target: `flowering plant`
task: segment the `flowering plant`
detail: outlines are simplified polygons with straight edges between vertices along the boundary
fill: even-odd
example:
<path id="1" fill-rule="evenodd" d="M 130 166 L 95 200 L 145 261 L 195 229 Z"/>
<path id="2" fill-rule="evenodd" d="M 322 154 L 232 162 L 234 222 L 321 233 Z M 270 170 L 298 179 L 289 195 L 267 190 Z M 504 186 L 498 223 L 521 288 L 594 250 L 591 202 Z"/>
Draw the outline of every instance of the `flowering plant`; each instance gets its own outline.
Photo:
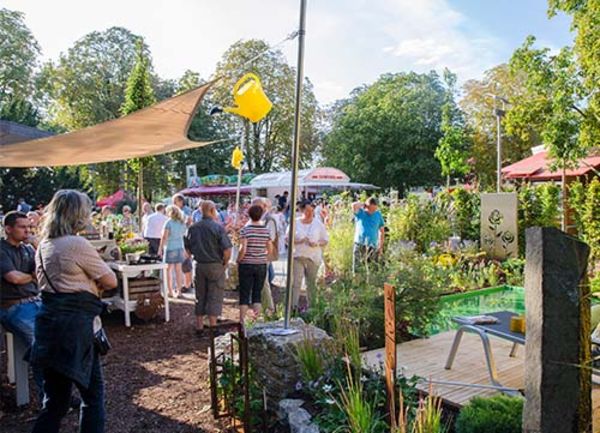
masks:
<path id="1" fill-rule="evenodd" d="M 134 237 L 126 236 L 118 245 L 120 249 L 122 255 L 134 253 L 147 251 L 148 245 L 147 241 L 140 237 Z"/>

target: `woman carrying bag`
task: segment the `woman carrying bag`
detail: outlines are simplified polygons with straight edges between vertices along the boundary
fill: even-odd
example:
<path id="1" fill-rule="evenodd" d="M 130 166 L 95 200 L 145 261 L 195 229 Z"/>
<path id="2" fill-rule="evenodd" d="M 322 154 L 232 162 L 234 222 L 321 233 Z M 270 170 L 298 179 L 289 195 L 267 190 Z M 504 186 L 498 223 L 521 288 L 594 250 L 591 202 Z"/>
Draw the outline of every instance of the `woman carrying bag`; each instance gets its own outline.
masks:
<path id="1" fill-rule="evenodd" d="M 115 288 L 117 284 L 116 276 L 86 239 L 77 235 L 84 230 L 89 221 L 91 210 L 91 201 L 85 194 L 72 190 L 59 190 L 45 210 L 41 241 L 36 256 L 36 272 L 42 295 L 42 307 L 36 319 L 35 340 L 29 361 L 43 369 L 44 387 L 44 398 L 43 407 L 33 428 L 33 433 L 59 433 L 61 420 L 68 411 L 73 384 L 78 388 L 82 400 L 79 432 L 84 433 L 104 433 L 105 416 L 104 399 L 104 384 L 99 356 L 108 350 L 109 345 L 101 325 L 100 316 L 104 308 L 99 296 L 103 289 Z"/>

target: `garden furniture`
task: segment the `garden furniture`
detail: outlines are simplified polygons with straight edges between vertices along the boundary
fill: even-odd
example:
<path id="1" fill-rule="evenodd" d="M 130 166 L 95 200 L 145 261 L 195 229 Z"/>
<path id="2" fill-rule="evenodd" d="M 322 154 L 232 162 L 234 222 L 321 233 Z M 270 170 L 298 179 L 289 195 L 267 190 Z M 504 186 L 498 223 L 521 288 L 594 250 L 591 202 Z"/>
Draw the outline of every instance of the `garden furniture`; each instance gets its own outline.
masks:
<path id="1" fill-rule="evenodd" d="M 473 324 L 467 317 L 456 317 L 452 320 L 460 325 L 457 331 L 448 357 L 445 366 L 446 369 L 451 369 L 463 335 L 466 332 L 471 332 L 477 334 L 481 339 L 484 351 L 488 371 L 491 383 L 495 386 L 500 387 L 504 386 L 498 381 L 497 371 L 489 339 L 489 335 L 504 339 L 513 343 L 510 357 L 515 356 L 518 345 L 525 345 L 525 334 L 518 332 L 511 332 L 510 327 L 511 317 L 518 315 L 508 311 L 502 311 L 487 314 L 485 316 L 492 316 L 499 320 L 497 323 L 483 324 Z"/>
<path id="2" fill-rule="evenodd" d="M 130 328 L 131 324 L 130 313 L 136 309 L 137 304 L 137 300 L 132 300 L 130 295 L 129 280 L 137 277 L 144 272 L 156 271 L 160 271 L 162 282 L 161 293 L 164 300 L 165 316 L 165 323 L 170 320 L 169 300 L 167 290 L 167 263 L 163 263 L 139 264 L 131 265 L 121 262 L 108 262 L 108 265 L 115 271 L 120 272 L 122 283 L 122 293 L 118 293 L 114 296 L 110 298 L 103 298 L 102 300 L 115 308 L 122 310 L 125 314 L 125 326 Z"/>
<path id="3" fill-rule="evenodd" d="M 29 392 L 29 374 L 28 363 L 23 359 L 28 349 L 26 345 L 18 338 L 8 331 L 0 326 L 0 332 L 4 332 L 7 351 L 7 367 L 8 371 L 7 374 L 9 382 L 16 385 L 16 402 L 17 406 L 22 406 L 28 404 L 30 399 Z"/>

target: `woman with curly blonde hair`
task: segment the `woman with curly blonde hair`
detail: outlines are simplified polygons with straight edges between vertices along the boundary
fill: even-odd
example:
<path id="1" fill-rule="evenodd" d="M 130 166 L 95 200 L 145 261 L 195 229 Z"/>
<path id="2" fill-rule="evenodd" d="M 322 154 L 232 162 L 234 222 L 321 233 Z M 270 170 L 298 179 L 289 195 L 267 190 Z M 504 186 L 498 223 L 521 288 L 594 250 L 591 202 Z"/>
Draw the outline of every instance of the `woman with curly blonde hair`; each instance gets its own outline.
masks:
<path id="1" fill-rule="evenodd" d="M 159 255 L 163 255 L 165 261 L 168 265 L 167 271 L 168 279 L 168 290 L 169 296 L 174 297 L 179 296 L 183 281 L 182 264 L 186 257 L 186 253 L 184 249 L 184 243 L 183 239 L 187 229 L 183 212 L 176 206 L 171 205 L 167 207 L 166 214 L 169 219 L 164 226 L 159 251 Z M 175 273 L 176 287 L 173 287 L 173 272 Z"/>

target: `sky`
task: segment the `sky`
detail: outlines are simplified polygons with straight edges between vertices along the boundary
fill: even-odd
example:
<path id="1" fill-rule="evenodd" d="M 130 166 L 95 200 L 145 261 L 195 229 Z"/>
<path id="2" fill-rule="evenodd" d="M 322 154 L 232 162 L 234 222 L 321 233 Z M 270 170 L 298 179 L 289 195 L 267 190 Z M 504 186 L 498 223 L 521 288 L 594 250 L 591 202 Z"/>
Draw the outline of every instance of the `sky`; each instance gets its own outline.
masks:
<path id="1" fill-rule="evenodd" d="M 319 103 L 326 104 L 347 96 L 355 87 L 374 82 L 381 73 L 410 71 L 425 72 L 434 69 L 440 71 L 446 66 L 458 74 L 459 82 L 481 77 L 485 70 L 508 60 L 514 49 L 521 45 L 527 35 L 534 34 L 540 44 L 555 50 L 572 43 L 568 16 L 547 17 L 547 0 L 308 0 L 305 66 L 305 73 L 313 83 Z M 85 34 L 115 26 L 123 26 L 144 37 L 151 50 L 155 70 L 162 78 L 179 78 L 186 69 L 197 71 L 206 79 L 212 74 L 216 64 L 226 49 L 237 40 L 259 38 L 275 45 L 298 27 L 299 0 L 0 0 L 0 7 L 25 12 L 25 22 L 39 42 L 44 60 L 57 58 Z M 290 41 L 280 46 L 291 65 L 296 65 L 297 41 Z"/>

